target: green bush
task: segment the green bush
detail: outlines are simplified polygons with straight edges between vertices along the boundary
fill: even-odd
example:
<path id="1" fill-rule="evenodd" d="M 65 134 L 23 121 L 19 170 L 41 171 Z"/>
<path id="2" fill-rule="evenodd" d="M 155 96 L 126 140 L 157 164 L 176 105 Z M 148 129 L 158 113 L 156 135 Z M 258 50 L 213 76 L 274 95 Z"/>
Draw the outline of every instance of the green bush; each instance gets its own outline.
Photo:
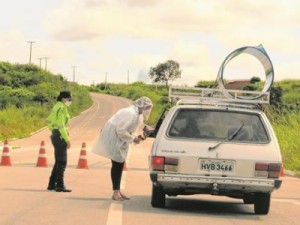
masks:
<path id="1" fill-rule="evenodd" d="M 272 124 L 278 139 L 282 154 L 284 166 L 287 169 L 300 173 L 300 147 L 299 149 L 300 143 L 300 116 L 299 112 L 291 112 L 285 116 L 277 117 L 277 120 L 274 120 Z"/>
<path id="2" fill-rule="evenodd" d="M 4 110 L 0 111 L 0 140 L 8 139 L 17 137 L 21 138 L 27 136 L 34 131 L 39 129 L 45 126 L 45 120 L 41 119 L 46 117 L 49 111 L 46 107 L 38 107 L 32 106 L 20 108 L 16 108 L 15 106 L 11 106 Z"/>
<path id="3" fill-rule="evenodd" d="M 74 97 L 73 103 L 69 109 L 71 117 L 77 115 L 83 110 L 89 107 L 92 103 L 89 93 L 88 87 L 68 82 L 60 75 L 55 75 L 34 65 L 24 64 L 26 65 L 17 64 L 13 65 L 5 62 L 0 62 L 0 123 L 0 140 L 27 136 L 32 132 L 45 126 L 46 117 L 47 117 L 56 101 L 56 98 L 60 91 L 65 90 L 70 90 Z"/>

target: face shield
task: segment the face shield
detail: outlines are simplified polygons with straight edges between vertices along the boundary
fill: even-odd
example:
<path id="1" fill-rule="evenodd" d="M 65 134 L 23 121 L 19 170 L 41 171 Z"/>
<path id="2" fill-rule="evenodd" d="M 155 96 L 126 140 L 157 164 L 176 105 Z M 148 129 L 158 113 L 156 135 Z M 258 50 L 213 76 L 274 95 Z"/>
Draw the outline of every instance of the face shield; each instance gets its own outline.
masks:
<path id="1" fill-rule="evenodd" d="M 146 97 L 142 97 L 140 98 L 135 101 L 134 100 L 134 105 L 138 107 L 140 109 L 143 116 L 143 119 L 146 120 L 148 119 L 151 113 L 153 105 L 151 100 L 149 99 L 151 98 Z"/>
<path id="2" fill-rule="evenodd" d="M 143 118 L 145 121 L 148 120 L 148 119 L 150 115 L 152 110 L 152 106 L 148 106 L 144 108 L 142 112 Z"/>

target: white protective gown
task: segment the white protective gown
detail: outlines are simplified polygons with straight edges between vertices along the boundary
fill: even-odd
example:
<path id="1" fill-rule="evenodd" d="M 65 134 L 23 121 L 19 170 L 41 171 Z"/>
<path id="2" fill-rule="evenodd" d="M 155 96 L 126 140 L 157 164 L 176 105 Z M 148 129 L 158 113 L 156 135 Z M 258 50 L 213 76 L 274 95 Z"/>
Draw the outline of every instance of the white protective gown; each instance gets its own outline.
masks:
<path id="1" fill-rule="evenodd" d="M 126 159 L 130 143 L 132 143 L 135 137 L 133 134 L 137 129 L 139 125 L 143 122 L 143 118 L 138 112 L 138 107 L 132 105 L 132 106 L 119 110 L 116 114 L 107 121 L 104 126 L 99 135 L 98 139 L 92 149 L 93 153 L 103 156 L 117 162 L 124 162 Z"/>

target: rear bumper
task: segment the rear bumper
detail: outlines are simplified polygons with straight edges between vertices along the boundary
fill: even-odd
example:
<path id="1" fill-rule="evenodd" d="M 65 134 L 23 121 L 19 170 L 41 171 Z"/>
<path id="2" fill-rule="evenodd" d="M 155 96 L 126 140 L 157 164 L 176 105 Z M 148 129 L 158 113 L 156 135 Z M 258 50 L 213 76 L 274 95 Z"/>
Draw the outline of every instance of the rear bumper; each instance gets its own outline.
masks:
<path id="1" fill-rule="evenodd" d="M 195 193 L 210 193 L 214 188 L 218 192 L 224 193 L 237 192 L 247 193 L 254 192 L 267 192 L 269 193 L 276 189 L 280 188 L 282 181 L 277 179 L 260 179 L 240 178 L 232 177 L 196 176 L 179 174 L 171 174 L 151 173 L 150 177 L 153 183 L 160 186 L 166 190 L 178 189 L 185 190 L 190 190 Z"/>

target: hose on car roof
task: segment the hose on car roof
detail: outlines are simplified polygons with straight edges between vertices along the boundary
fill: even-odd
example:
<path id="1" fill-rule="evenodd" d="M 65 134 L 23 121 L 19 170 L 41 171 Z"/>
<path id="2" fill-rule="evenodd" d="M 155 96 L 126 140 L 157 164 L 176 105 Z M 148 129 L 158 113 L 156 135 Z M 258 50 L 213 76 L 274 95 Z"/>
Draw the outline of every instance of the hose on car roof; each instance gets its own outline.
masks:
<path id="1" fill-rule="evenodd" d="M 233 59 L 243 53 L 249 54 L 253 56 L 259 60 L 262 65 L 264 69 L 266 78 L 265 81 L 264 86 L 261 92 L 269 92 L 272 86 L 274 79 L 274 71 L 272 63 L 266 51 L 261 44 L 258 46 L 248 46 L 239 48 L 230 53 L 225 59 L 222 64 L 219 70 L 216 82 L 218 83 L 218 88 L 227 90 L 226 89 L 225 79 L 224 79 L 223 75 L 225 68 L 226 65 Z M 256 97 L 260 99 L 261 96 Z M 246 97 L 239 97 L 242 98 L 248 98 Z M 229 92 L 228 95 L 230 96 Z"/>

